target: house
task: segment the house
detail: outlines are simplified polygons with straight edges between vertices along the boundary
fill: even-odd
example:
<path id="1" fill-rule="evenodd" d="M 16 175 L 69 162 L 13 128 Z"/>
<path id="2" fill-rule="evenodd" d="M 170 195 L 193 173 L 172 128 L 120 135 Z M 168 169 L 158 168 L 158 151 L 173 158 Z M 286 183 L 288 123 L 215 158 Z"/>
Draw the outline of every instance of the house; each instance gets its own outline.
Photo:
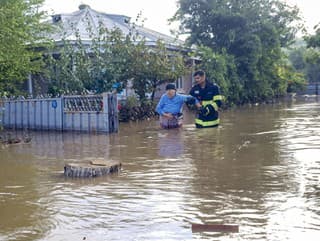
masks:
<path id="1" fill-rule="evenodd" d="M 75 43 L 80 36 L 82 43 L 89 46 L 92 38 L 89 33 L 88 26 L 91 27 L 90 33 L 97 36 L 98 34 L 98 29 L 101 24 L 108 29 L 112 29 L 116 28 L 121 30 L 125 35 L 129 34 L 132 29 L 130 23 L 130 17 L 122 15 L 102 13 L 91 8 L 88 4 L 80 4 L 78 11 L 64 14 L 56 14 L 52 16 L 51 23 L 54 28 L 54 32 L 48 37 L 54 40 L 56 46 L 60 46 L 64 44 L 64 39 Z M 158 40 L 160 39 L 165 43 L 166 49 L 175 50 L 184 43 L 183 41 L 147 28 L 140 26 L 135 26 L 136 33 L 143 38 L 148 46 L 155 46 Z M 179 92 L 188 92 L 192 84 L 192 75 L 191 72 L 188 76 L 183 76 L 175 82 Z M 133 94 L 130 85 L 122 93 L 123 96 L 127 96 Z M 156 97 L 161 95 L 164 91 L 164 87 L 162 85 L 156 93 Z"/>

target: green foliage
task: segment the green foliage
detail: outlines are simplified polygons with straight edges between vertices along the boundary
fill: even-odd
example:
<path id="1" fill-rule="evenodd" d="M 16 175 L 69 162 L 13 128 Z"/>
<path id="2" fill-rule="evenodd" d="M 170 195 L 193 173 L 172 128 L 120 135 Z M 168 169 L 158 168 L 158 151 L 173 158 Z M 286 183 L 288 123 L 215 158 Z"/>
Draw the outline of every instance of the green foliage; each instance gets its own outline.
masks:
<path id="1" fill-rule="evenodd" d="M 21 90 L 21 84 L 24 79 L 25 81 L 30 73 L 38 73 L 42 71 L 43 64 L 42 57 L 42 53 L 38 50 L 44 47 L 49 42 L 42 36 L 48 30 L 48 26 L 41 21 L 46 14 L 39 9 L 44 0 L 31 0 L 27 1 L 23 0 L 1 0 L 0 5 L 0 27 L 1 31 L 0 36 L 0 94 L 18 94 Z"/>
<path id="2" fill-rule="evenodd" d="M 292 42 L 295 34 L 298 28 L 293 25 L 299 18 L 299 12 L 297 8 L 288 6 L 285 2 L 276 0 L 207 0 L 203 1 L 183 0 L 178 1 L 179 8 L 172 20 L 179 20 L 181 23 L 180 32 L 189 34 L 188 43 L 205 46 L 213 50 L 217 54 L 213 56 L 213 61 L 217 61 L 217 56 L 225 58 L 225 61 L 219 60 L 222 66 L 226 66 L 222 63 L 227 60 L 229 67 L 218 68 L 217 73 L 211 73 L 218 83 L 221 84 L 229 102 L 252 102 L 264 100 L 276 97 L 284 94 L 288 84 L 287 79 L 282 79 L 279 75 L 278 68 L 283 65 L 283 58 L 281 48 L 289 46 Z M 209 66 L 204 66 L 207 72 L 212 72 Z M 222 78 L 221 82 L 217 78 Z"/>
<path id="3" fill-rule="evenodd" d="M 146 101 L 142 103 L 134 96 L 129 96 L 125 101 L 121 102 L 120 101 L 119 112 L 119 121 L 126 122 L 132 120 L 132 121 L 137 120 L 141 120 L 150 118 L 155 116 L 156 114 L 155 109 L 155 105 L 156 104 L 151 101 Z"/>
<path id="4" fill-rule="evenodd" d="M 126 106 L 129 108 L 136 107 L 134 106 L 139 106 L 139 104 L 140 104 L 138 99 L 134 96 L 129 96 L 125 101 Z"/>
<path id="5" fill-rule="evenodd" d="M 284 83 L 279 87 L 281 88 L 277 88 L 282 92 L 279 94 L 290 93 L 294 93 L 303 90 L 306 86 L 306 82 L 304 74 L 300 72 L 297 72 L 292 66 L 285 64 L 281 65 L 283 66 L 279 66 L 278 71 L 278 75 L 280 80 L 279 83 Z"/>
<path id="6" fill-rule="evenodd" d="M 48 64 L 51 70 L 50 78 L 51 80 L 49 89 L 52 94 L 90 92 L 99 93 L 113 90 L 114 83 L 118 85 L 117 90 L 119 91 L 127 85 L 128 81 L 131 81 L 132 86 L 141 101 L 146 101 L 146 93 L 152 93 L 152 99 L 157 87 L 165 81 L 173 81 L 186 72 L 186 70 L 184 58 L 180 52 L 168 50 L 164 43 L 159 40 L 156 46 L 151 47 L 146 45 L 144 39 L 137 35 L 133 26 L 130 34 L 126 36 L 122 33 L 120 29 L 106 29 L 101 25 L 99 28 L 99 34 L 95 36 L 92 32 L 91 25 L 87 28 L 89 35 L 93 37 L 90 45 L 84 45 L 78 33 L 76 43 L 65 40 L 62 49 L 59 50 L 59 55 L 55 58 L 50 58 Z"/>
<path id="7" fill-rule="evenodd" d="M 319 84 L 320 80 L 320 51 L 316 49 L 312 48 L 306 51 L 304 57 L 307 64 L 306 65 L 306 70 L 305 70 L 308 81 L 313 83 L 318 82 Z"/>
<path id="8" fill-rule="evenodd" d="M 311 47 L 307 48 L 306 45 L 300 47 L 292 49 L 289 53 L 289 59 L 294 69 L 294 71 L 298 72 L 308 82 L 312 83 L 319 82 L 320 80 L 320 51 L 315 48 Z M 297 86 L 293 87 L 295 88 L 290 87 L 290 89 L 298 89 L 299 91 L 299 88 L 305 87 L 305 83 L 300 84 L 298 81 Z"/>
<path id="9" fill-rule="evenodd" d="M 307 43 L 307 47 L 310 48 L 320 48 L 320 25 L 317 25 L 314 27 L 315 29 L 316 30 L 314 35 L 309 36 L 305 36 L 305 40 Z"/>
<path id="10" fill-rule="evenodd" d="M 290 93 L 295 93 L 299 91 L 304 90 L 306 87 L 306 81 L 304 75 L 301 73 L 293 71 L 290 71 L 288 74 L 290 75 L 285 78 L 289 79 L 288 83 L 287 92 Z"/>
<path id="11" fill-rule="evenodd" d="M 296 48 L 292 48 L 294 49 L 290 50 L 288 56 L 289 56 L 289 60 L 296 71 L 302 72 L 305 70 L 306 66 L 307 65 L 306 60 L 304 56 L 307 49 L 306 48 L 306 47 L 301 46 L 303 47 Z"/>
<path id="12" fill-rule="evenodd" d="M 177 79 L 181 76 L 186 73 L 186 67 L 184 57 L 177 51 L 169 51 L 162 41 L 158 41 L 156 47 L 147 47 L 144 42 L 145 41 L 140 41 L 133 50 L 132 55 L 133 63 L 132 67 L 133 87 L 138 95 L 140 100 L 143 102 L 146 98 L 146 93 L 151 93 L 151 100 L 153 100 L 154 94 L 158 86 L 166 82 L 171 82 Z"/>
<path id="13" fill-rule="evenodd" d="M 314 35 L 306 36 L 304 38 L 307 44 L 307 49 L 304 54 L 304 58 L 306 65 L 305 71 L 307 78 L 309 82 L 318 83 L 320 82 L 320 29 L 319 25 L 317 25 L 314 27 L 316 31 Z"/>
<path id="14" fill-rule="evenodd" d="M 209 47 L 202 46 L 198 48 L 197 54 L 201 59 L 202 61 L 198 67 L 206 70 L 206 74 L 209 79 L 216 83 L 220 86 L 221 92 L 224 96 L 227 102 L 232 103 L 240 103 L 242 90 L 241 84 L 237 79 L 237 72 L 235 62 L 233 56 L 229 55 L 224 52 L 220 54 L 215 52 Z"/>

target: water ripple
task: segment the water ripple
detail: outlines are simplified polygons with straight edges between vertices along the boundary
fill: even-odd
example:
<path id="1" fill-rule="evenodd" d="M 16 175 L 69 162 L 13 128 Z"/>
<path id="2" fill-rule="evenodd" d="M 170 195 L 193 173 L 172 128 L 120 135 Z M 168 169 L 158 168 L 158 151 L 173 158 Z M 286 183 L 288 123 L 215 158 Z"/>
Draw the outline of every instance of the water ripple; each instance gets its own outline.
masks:
<path id="1" fill-rule="evenodd" d="M 320 229 L 320 141 L 318 137 L 320 129 L 319 103 L 297 104 L 290 106 L 263 106 L 225 112 L 222 115 L 223 124 L 220 128 L 197 131 L 191 123 L 186 123 L 186 128 L 175 131 L 160 130 L 155 126 L 136 123 L 124 124 L 119 134 L 107 135 L 35 134 L 35 143 L 28 147 L 24 146 L 1 150 L 0 191 L 0 240 L 89 240 L 276 240 L 318 240 Z M 61 171 L 66 160 L 79 161 L 95 158 L 115 159 L 121 161 L 124 169 L 118 174 L 92 179 L 68 179 L 61 176 Z M 218 223 L 239 225 L 240 233 L 191 233 L 191 223 Z M 29 153 L 33 158 L 26 159 L 24 153 Z"/>

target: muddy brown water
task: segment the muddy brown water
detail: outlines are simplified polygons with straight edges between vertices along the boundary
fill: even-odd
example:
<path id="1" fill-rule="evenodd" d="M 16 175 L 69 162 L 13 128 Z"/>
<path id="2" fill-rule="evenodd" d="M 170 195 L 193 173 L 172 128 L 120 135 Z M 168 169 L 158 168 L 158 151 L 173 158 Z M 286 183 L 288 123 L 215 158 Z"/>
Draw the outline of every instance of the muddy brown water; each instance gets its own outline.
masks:
<path id="1" fill-rule="evenodd" d="M 0 147 L 0 240 L 141 240 L 309 240 L 320 240 L 320 101 L 307 100 L 239 108 L 221 113 L 221 127 L 212 129 L 195 129 L 193 122 L 193 114 L 186 111 L 183 129 L 176 130 L 159 130 L 157 121 L 153 120 L 126 124 L 121 123 L 119 133 L 110 135 L 100 134 L 59 133 L 51 132 L 32 132 L 32 143 Z M 62 172 L 65 163 L 100 158 L 118 160 L 122 162 L 122 171 L 117 174 L 91 179 L 67 179 L 63 177 Z M 239 233 L 205 232 L 192 233 L 191 223 L 232 224 L 239 225 Z"/>

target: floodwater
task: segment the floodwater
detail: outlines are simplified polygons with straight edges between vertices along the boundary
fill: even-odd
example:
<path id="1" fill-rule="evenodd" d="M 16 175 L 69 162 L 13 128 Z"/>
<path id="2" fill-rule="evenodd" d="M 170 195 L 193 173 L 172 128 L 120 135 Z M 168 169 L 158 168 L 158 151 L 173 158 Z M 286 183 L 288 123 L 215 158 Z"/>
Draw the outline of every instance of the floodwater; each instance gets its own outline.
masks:
<path id="1" fill-rule="evenodd" d="M 190 112 L 185 114 L 185 125 L 180 130 L 159 130 L 157 121 L 152 120 L 138 123 L 120 124 L 120 133 L 108 135 L 44 132 L 33 132 L 31 144 L 18 144 L 0 148 L 0 240 L 44 240 L 48 241 L 67 240 L 230 240 L 299 240 L 317 241 L 320 236 L 320 103 L 317 99 L 247 107 L 226 111 L 221 114 L 222 125 L 218 128 L 196 130 L 192 124 L 193 116 Z M 69 179 L 63 177 L 62 172 L 65 163 L 100 158 L 119 160 L 122 164 L 122 172 L 92 179 Z M 239 225 L 239 233 L 213 232 L 192 232 L 191 223 L 208 224 L 230 224 Z"/>

